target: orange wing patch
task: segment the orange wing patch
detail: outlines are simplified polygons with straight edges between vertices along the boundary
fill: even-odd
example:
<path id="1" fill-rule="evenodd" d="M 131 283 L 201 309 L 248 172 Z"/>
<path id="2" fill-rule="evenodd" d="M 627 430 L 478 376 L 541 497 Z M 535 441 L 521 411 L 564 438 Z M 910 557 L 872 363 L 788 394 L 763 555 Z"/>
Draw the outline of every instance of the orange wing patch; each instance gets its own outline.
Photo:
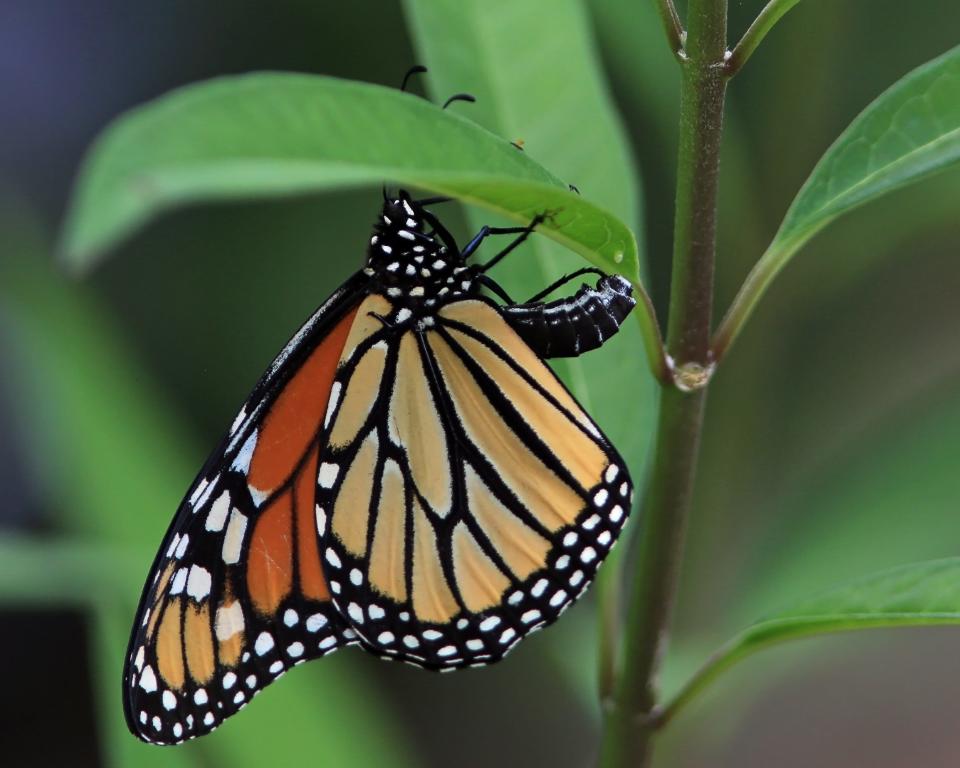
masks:
<path id="1" fill-rule="evenodd" d="M 125 675 L 130 689 L 125 709 L 131 729 L 145 740 L 171 744 L 213 729 L 271 681 L 299 661 L 322 656 L 353 641 L 332 605 L 320 558 L 316 496 L 321 429 L 331 397 L 334 378 L 358 311 L 356 306 L 344 314 L 302 361 L 289 358 L 284 362 L 293 373 L 262 395 L 276 398 L 264 408 L 239 453 L 223 454 L 219 470 L 198 481 L 181 509 L 181 520 L 158 563 L 158 575 L 150 586 L 138 636 L 132 642 Z M 246 404 L 240 414 L 254 413 L 264 399 Z"/>
<path id="2" fill-rule="evenodd" d="M 287 383 L 267 414 L 258 436 L 248 472 L 248 484 L 260 494 L 269 494 L 289 479 L 294 469 L 306 453 L 324 418 L 335 373 L 356 313 L 356 309 L 346 315 L 316 348 L 298 371 Z"/>
<path id="3" fill-rule="evenodd" d="M 248 557 L 247 586 L 255 608 L 265 616 L 272 615 L 292 589 L 293 572 L 292 492 L 288 490 L 278 496 L 261 514 L 252 537 Z"/>
<path id="4" fill-rule="evenodd" d="M 323 573 L 316 541 L 317 528 L 315 506 L 315 484 L 317 472 L 318 451 L 313 451 L 300 473 L 294 485 L 297 548 L 299 572 L 298 584 L 303 595 L 307 598 L 320 601 L 329 599 L 329 591 Z"/>

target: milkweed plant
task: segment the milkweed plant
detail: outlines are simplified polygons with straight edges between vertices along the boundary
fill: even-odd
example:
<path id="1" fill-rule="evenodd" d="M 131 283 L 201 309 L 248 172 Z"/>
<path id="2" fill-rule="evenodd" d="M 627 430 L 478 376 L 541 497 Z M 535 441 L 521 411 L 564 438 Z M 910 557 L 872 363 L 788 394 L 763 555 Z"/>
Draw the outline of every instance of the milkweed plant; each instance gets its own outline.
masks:
<path id="1" fill-rule="evenodd" d="M 603 768 L 653 765 L 657 743 L 719 676 L 762 649 L 815 635 L 878 628 L 960 623 L 960 558 L 919 562 L 862 577 L 789 604 L 746 625 L 666 687 L 659 684 L 663 663 L 671 658 L 671 630 L 708 395 L 771 285 L 820 230 L 855 209 L 960 161 L 960 48 L 953 49 L 907 73 L 865 106 L 815 164 L 729 306 L 715 306 L 714 278 L 726 100 L 774 27 L 788 24 L 798 0 L 770 0 L 743 32 L 728 30 L 728 0 L 688 0 L 682 15 L 671 0 L 639 0 L 678 76 L 673 246 L 668 300 L 656 304 L 645 288 L 649 256 L 644 245 L 639 178 L 579 0 L 551 1 L 545 21 L 541 4 L 455 0 L 408 0 L 404 5 L 418 56 L 430 71 L 422 80 L 430 98 L 388 87 L 309 74 L 257 73 L 226 77 L 185 87 L 118 118 L 90 149 L 77 182 L 62 239 L 63 265 L 77 273 L 88 271 L 161 212 L 201 202 L 273 198 L 387 183 L 456 199 L 472 223 L 527 224 L 535 215 L 551 210 L 510 273 L 511 287 L 532 293 L 581 261 L 630 279 L 638 304 L 620 337 L 592 356 L 561 361 L 554 367 L 605 429 L 628 463 L 638 486 L 632 520 L 595 586 L 597 695 L 591 705 L 603 721 L 594 752 Z M 100 630 L 117 648 L 124 643 L 124 613 L 100 614 Z M 468 90 L 477 101 L 440 108 L 448 95 Z M 338 727 L 359 709 L 346 703 Z M 96 552 L 76 556 L 96 569 Z M 129 563 L 130 574 L 141 573 L 148 563 Z"/>

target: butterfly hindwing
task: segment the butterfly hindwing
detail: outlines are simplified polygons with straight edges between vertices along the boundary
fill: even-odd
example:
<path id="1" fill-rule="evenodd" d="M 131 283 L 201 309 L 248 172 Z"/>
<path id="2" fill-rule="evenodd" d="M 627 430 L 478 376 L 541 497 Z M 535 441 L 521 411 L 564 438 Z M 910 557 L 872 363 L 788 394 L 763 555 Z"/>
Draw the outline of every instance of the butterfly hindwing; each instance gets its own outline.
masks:
<path id="1" fill-rule="evenodd" d="M 239 413 L 229 434 L 204 467 L 179 508 L 156 559 L 137 614 L 124 671 L 124 702 L 129 728 L 141 738 L 157 743 L 174 743 L 210 731 L 291 666 L 356 641 L 334 607 L 320 562 L 320 544 L 316 529 L 315 493 L 320 451 L 320 435 L 338 359 L 354 321 L 360 290 L 358 280 L 351 280 L 327 301 L 294 337 L 270 368 Z"/>
<path id="2" fill-rule="evenodd" d="M 402 330 L 372 322 L 359 344 L 349 344 L 335 384 L 342 396 L 329 406 L 317 498 L 325 530 L 323 565 L 336 603 L 365 646 L 379 654 L 440 670 L 489 663 L 503 657 L 523 636 L 552 622 L 588 585 L 626 520 L 632 488 L 623 460 L 552 372 L 506 323 L 497 307 L 482 298 L 449 302 L 436 313 L 432 323 Z M 371 295 L 357 313 L 389 314 L 389 300 Z"/>

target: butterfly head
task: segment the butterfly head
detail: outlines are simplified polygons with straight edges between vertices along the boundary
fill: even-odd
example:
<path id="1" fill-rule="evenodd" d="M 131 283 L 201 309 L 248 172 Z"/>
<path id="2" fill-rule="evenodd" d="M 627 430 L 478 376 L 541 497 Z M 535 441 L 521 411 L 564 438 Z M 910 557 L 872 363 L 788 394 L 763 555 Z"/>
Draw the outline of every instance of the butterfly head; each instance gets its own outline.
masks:
<path id="1" fill-rule="evenodd" d="M 395 299 L 405 298 L 414 303 L 421 301 L 433 303 L 437 300 L 473 291 L 473 269 L 468 267 L 453 238 L 432 213 L 419 204 L 403 189 L 395 196 L 385 196 L 384 203 L 371 236 L 365 273 L 379 282 L 387 295 Z"/>

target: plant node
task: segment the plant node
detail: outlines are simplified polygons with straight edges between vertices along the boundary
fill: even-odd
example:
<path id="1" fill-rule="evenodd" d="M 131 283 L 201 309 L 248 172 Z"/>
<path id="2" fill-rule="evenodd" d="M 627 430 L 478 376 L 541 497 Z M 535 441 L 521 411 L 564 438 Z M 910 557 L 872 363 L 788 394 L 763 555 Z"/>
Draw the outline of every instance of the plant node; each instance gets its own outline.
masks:
<path id="1" fill-rule="evenodd" d="M 688 362 L 678 366 L 676 365 L 671 366 L 674 384 L 679 391 L 686 393 L 694 392 L 705 388 L 712 377 L 716 365 L 712 363 L 705 366 L 696 362 Z"/>

